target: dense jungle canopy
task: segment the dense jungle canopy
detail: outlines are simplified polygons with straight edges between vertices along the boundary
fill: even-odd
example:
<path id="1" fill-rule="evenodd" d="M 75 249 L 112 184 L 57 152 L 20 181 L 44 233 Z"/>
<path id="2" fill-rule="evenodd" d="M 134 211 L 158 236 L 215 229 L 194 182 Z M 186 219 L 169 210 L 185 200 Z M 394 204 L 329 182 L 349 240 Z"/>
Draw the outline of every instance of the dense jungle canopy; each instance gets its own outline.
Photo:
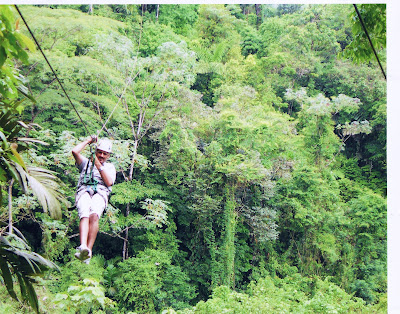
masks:
<path id="1" fill-rule="evenodd" d="M 0 6 L 0 192 L 0 313 L 29 313 L 33 309 L 49 313 L 251 313 L 387 313 L 386 134 L 386 4 L 357 5 L 378 56 L 374 56 L 353 4 L 300 5 L 236 4 L 164 4 L 122 5 L 25 5 L 17 6 L 60 81 L 56 78 L 14 6 Z M 79 174 L 70 151 L 78 142 L 97 132 L 114 141 L 111 159 L 117 170 L 117 180 L 107 209 L 100 221 L 100 230 L 89 266 L 73 258 L 79 244 L 78 215 L 72 204 Z"/>

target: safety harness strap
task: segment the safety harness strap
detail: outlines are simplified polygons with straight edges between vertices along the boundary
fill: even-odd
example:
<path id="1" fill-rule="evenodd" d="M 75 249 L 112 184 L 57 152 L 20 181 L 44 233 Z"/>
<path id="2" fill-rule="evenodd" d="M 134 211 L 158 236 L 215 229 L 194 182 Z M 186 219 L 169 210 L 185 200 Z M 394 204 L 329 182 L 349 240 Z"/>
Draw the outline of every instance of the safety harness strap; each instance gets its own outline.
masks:
<path id="1" fill-rule="evenodd" d="M 93 162 L 95 159 L 95 149 L 94 151 L 92 144 L 90 147 L 91 153 L 91 157 L 88 161 L 86 167 L 82 184 L 87 186 L 87 189 L 92 188 L 93 192 L 97 193 L 97 186 L 98 182 L 93 176 L 94 162 Z M 92 161 L 90 172 L 88 175 L 88 173 L 89 163 L 91 159 Z"/>

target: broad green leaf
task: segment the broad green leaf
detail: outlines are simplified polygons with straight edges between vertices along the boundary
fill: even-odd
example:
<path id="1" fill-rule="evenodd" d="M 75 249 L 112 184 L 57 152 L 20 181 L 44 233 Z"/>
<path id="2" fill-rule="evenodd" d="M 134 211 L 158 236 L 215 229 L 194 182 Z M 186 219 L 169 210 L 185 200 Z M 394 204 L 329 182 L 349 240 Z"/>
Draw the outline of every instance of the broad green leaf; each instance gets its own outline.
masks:
<path id="1" fill-rule="evenodd" d="M 39 313 L 39 307 L 38 298 L 35 290 L 32 284 L 29 279 L 28 277 L 27 280 L 25 280 L 27 296 L 28 301 L 34 310 L 38 313 Z"/>
<path id="2" fill-rule="evenodd" d="M 23 47 L 27 47 L 31 52 L 34 52 L 35 50 L 35 45 L 33 41 L 29 38 L 23 34 L 18 32 L 15 32 L 14 34 L 17 39 L 22 45 Z"/>
<path id="3" fill-rule="evenodd" d="M 0 124 L 3 130 L 4 130 L 4 127 L 8 121 L 12 118 L 10 118 L 12 114 L 11 110 L 7 110 L 6 113 L 2 114 L 0 117 Z"/>
<path id="4" fill-rule="evenodd" d="M 23 95 L 27 98 L 34 103 L 36 103 L 36 101 L 35 97 L 30 94 L 29 93 L 29 89 L 23 85 L 21 84 L 17 86 L 17 90 Z M 24 107 L 22 105 L 18 107 L 15 109 L 21 114 Z"/>
<path id="5" fill-rule="evenodd" d="M 7 59 L 7 55 L 5 50 L 4 47 L 0 46 L 0 66 L 1 68 Z"/>
<path id="6" fill-rule="evenodd" d="M 17 149 L 17 145 L 16 143 L 12 143 L 10 146 L 10 148 L 13 154 L 16 158 L 19 165 L 21 165 L 26 171 L 26 166 L 24 161 L 21 156 L 18 152 Z"/>
<path id="7" fill-rule="evenodd" d="M 0 6 L 0 14 L 5 18 L 1 19 L 3 23 L 4 23 L 7 30 L 12 30 L 13 28 L 13 26 L 14 16 L 12 11 L 8 5 L 4 5 Z"/>
<path id="8" fill-rule="evenodd" d="M 2 276 L 8 292 L 14 299 L 18 299 L 13 286 L 13 281 L 10 270 L 8 266 L 7 262 L 1 255 L 0 260 L 0 267 Z M 4 256 L 2 253 L 3 247 L 0 241 L 0 254 Z M 3 237 L 1 237 L 0 240 L 1 241 Z"/>
<path id="9" fill-rule="evenodd" d="M 15 180 L 20 181 L 20 178 L 17 172 L 16 171 L 15 167 L 12 165 L 11 164 L 5 157 L 1 157 L 2 160 L 6 166 L 10 174 Z M 7 157 L 10 159 L 14 157 L 14 156 L 7 154 Z"/>
<path id="10" fill-rule="evenodd" d="M 6 144 L 8 143 L 7 139 L 4 134 L 4 133 L 0 131 L 0 138 L 2 139 L 3 143 L 7 143 Z"/>

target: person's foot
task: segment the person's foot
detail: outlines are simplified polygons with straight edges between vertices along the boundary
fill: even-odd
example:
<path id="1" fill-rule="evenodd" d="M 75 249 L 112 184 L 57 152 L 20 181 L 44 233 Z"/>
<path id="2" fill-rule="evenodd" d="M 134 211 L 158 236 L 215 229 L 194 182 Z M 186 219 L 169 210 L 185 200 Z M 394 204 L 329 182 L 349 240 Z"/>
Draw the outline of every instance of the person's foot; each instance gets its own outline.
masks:
<path id="1" fill-rule="evenodd" d="M 80 251 L 77 247 L 77 251 L 74 255 L 76 258 L 80 260 Z"/>
<path id="2" fill-rule="evenodd" d="M 82 246 L 77 247 L 77 251 L 74 255 L 76 258 L 82 261 L 84 261 L 91 258 L 91 250 L 86 246 L 80 245 Z"/>
<path id="3" fill-rule="evenodd" d="M 81 244 L 80 251 L 80 258 L 83 262 L 84 261 L 91 257 L 91 250 L 86 246 L 82 246 Z"/>

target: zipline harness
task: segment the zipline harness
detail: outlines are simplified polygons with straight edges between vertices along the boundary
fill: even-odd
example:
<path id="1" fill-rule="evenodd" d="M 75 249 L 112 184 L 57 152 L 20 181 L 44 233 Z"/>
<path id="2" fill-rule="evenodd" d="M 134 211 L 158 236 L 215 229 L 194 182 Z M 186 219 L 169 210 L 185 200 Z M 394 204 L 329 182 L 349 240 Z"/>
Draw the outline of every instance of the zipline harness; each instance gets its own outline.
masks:
<path id="1" fill-rule="evenodd" d="M 94 177 L 93 175 L 94 165 L 95 154 L 95 150 L 91 144 L 90 146 L 90 150 L 91 156 L 88 161 L 86 166 L 84 176 L 82 181 L 82 185 L 86 185 L 87 187 L 87 192 L 91 188 L 95 194 L 97 192 L 97 188 L 98 182 Z M 88 175 L 89 163 L 91 163 L 90 172 Z"/>

